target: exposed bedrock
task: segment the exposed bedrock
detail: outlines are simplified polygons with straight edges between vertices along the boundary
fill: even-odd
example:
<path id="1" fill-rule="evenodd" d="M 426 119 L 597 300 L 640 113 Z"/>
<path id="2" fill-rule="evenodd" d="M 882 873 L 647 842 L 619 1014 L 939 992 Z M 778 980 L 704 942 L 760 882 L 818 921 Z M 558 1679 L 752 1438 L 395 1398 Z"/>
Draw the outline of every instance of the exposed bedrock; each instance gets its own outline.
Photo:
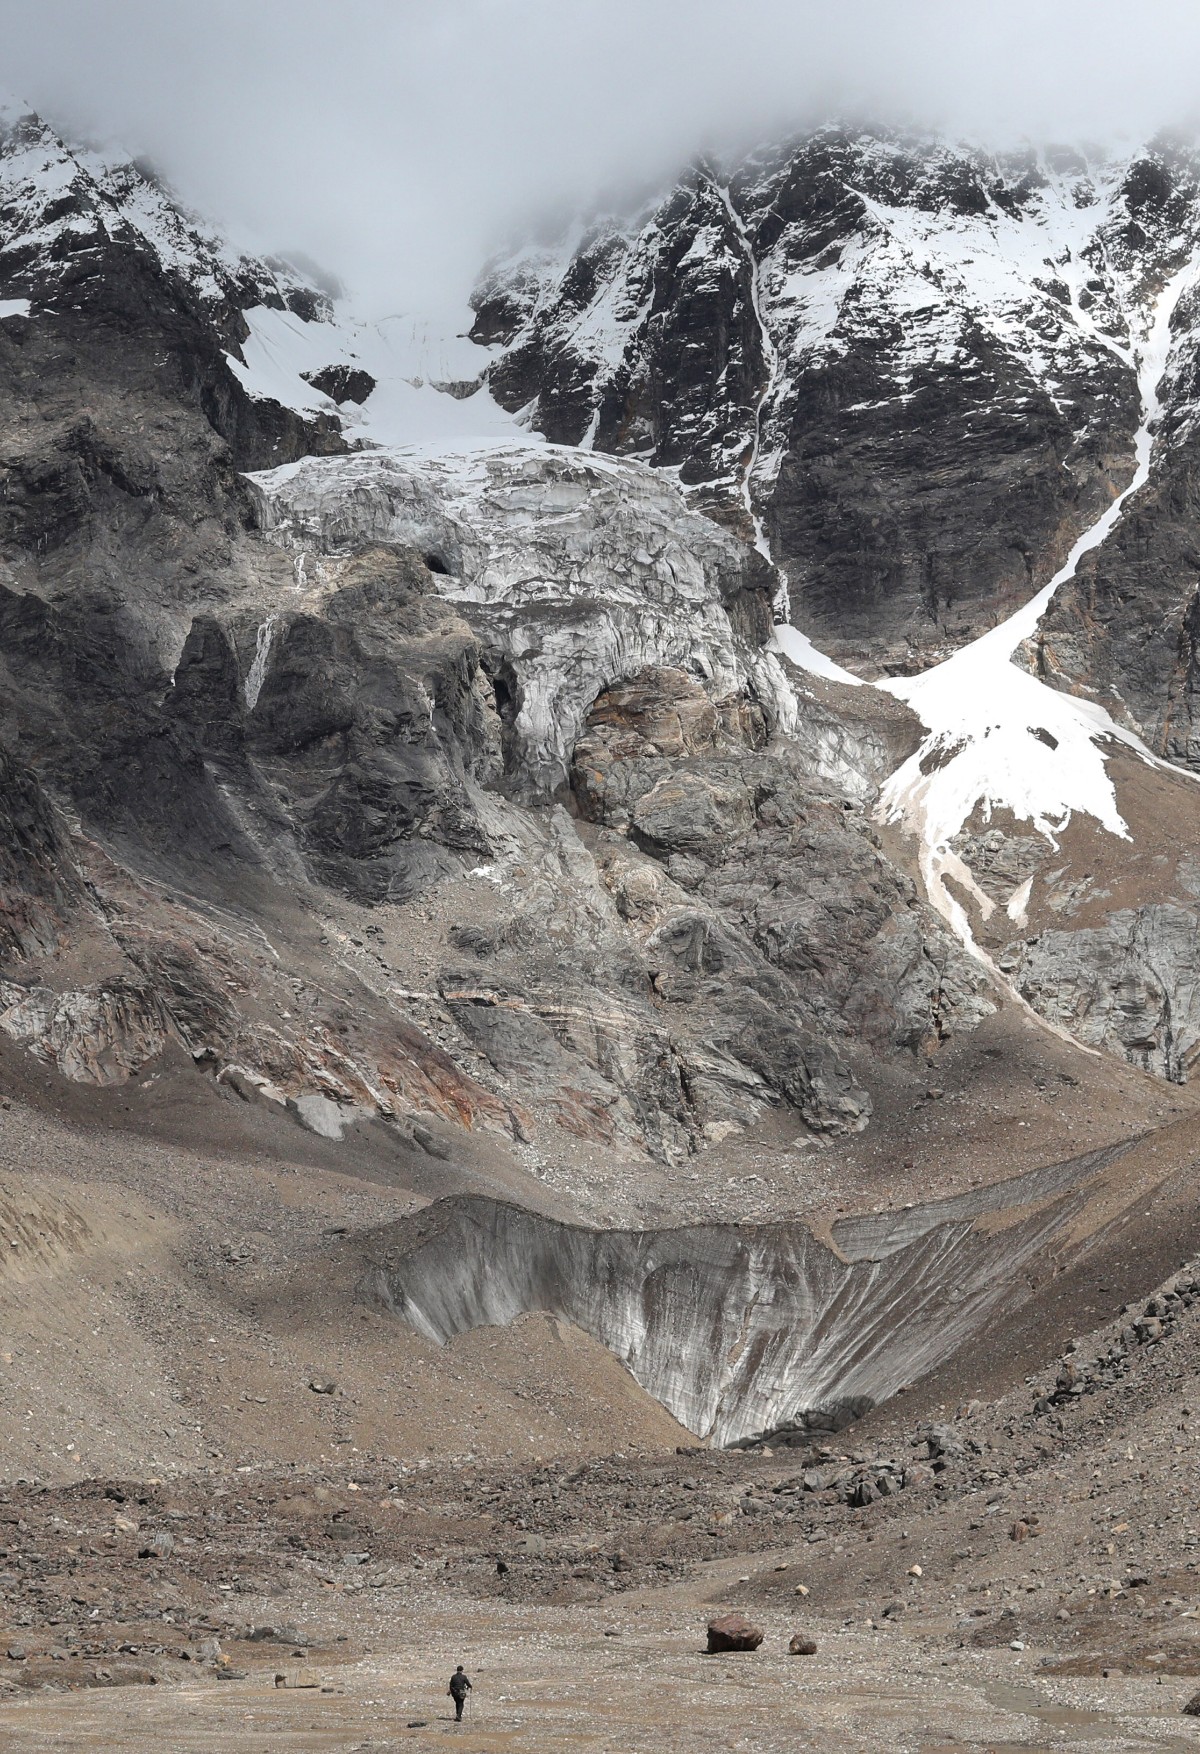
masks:
<path id="1" fill-rule="evenodd" d="M 255 806 L 264 837 L 278 840 L 280 827 L 295 844 L 312 876 L 364 900 L 404 899 L 470 859 L 486 857 L 490 845 L 468 787 L 500 776 L 501 729 L 476 636 L 454 608 L 438 596 L 426 564 L 412 551 L 372 547 L 356 555 L 342 571 L 339 586 L 320 604 L 229 618 L 196 617 L 185 643 L 167 705 L 173 724 L 183 728 L 224 780 Z"/>
<path id="2" fill-rule="evenodd" d="M 993 1009 L 986 976 L 919 898 L 912 882 L 883 857 L 877 836 L 855 801 L 861 787 L 869 785 L 872 757 L 899 728 L 842 721 L 829 766 L 812 759 L 808 746 L 819 746 L 827 718 L 820 703 L 799 702 L 799 735 L 764 747 L 760 719 L 743 699 L 710 704 L 695 683 L 680 671 L 657 670 L 606 690 L 598 699 L 575 751 L 571 777 L 581 815 L 617 831 L 651 860 L 663 876 L 629 874 L 632 855 L 612 850 L 611 880 L 627 918 L 640 920 L 659 963 L 655 986 L 669 1004 L 687 998 L 728 964 L 744 968 L 737 983 L 753 988 L 755 963 L 810 1023 L 833 1040 L 853 1038 L 880 1052 L 934 1048 L 947 1037 L 974 1027 Z M 850 750 L 859 781 L 846 794 L 840 780 Z"/>
<path id="3" fill-rule="evenodd" d="M 1157 1075 L 1179 1083 L 1187 1081 L 1200 1055 L 1200 965 L 1196 953 L 1200 935 L 1200 914 L 1177 904 L 1114 911 L 1104 925 L 1073 930 L 1044 930 L 1025 947 L 1013 975 L 1018 991 L 1043 1015 L 1089 1045 L 1106 1049 Z"/>
<path id="4" fill-rule="evenodd" d="M 976 940 L 1024 999 L 1042 1016 L 1080 1041 L 1126 1060 L 1153 1075 L 1183 1084 L 1193 1076 L 1200 1053 L 1200 987 L 1196 949 L 1200 936 L 1200 790 L 1190 777 L 1110 746 L 1107 765 L 1128 837 L 1118 839 L 1082 813 L 1061 826 L 1054 837 L 1033 833 L 1007 811 L 977 812 L 953 843 L 975 879 L 975 895 L 956 884 L 956 892 L 969 915 Z"/>
<path id="5" fill-rule="evenodd" d="M 1029 1298 L 1031 1264 L 1059 1245 L 1087 1199 L 1087 1185 L 1122 1149 L 1114 1148 L 953 1199 L 836 1225 L 832 1249 L 801 1225 L 698 1225 L 665 1230 L 599 1231 L 562 1224 L 514 1206 L 476 1199 L 441 1201 L 413 1220 L 373 1234 L 360 1296 L 394 1311 L 416 1330 L 441 1344 L 477 1326 L 506 1325 L 529 1310 L 557 1314 L 600 1340 L 685 1427 L 717 1445 L 835 1423 L 884 1400 L 946 1359 L 988 1318 Z"/>

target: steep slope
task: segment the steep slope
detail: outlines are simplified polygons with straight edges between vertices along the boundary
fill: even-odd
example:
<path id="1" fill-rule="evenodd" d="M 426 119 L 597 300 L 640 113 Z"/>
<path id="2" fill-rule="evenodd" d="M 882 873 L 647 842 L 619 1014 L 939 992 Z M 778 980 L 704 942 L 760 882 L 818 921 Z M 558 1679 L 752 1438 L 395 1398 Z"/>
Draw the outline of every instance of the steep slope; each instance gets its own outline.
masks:
<path id="1" fill-rule="evenodd" d="M 180 1058 L 287 1129 L 298 1122 L 368 1153 L 388 1140 L 405 1164 L 414 1152 L 503 1175 L 511 1152 L 580 1154 L 574 1186 L 586 1200 L 590 1159 L 678 1166 L 779 1112 L 808 1137 L 836 1138 L 868 1124 L 873 1056 L 905 1079 L 992 1011 L 986 981 L 886 857 L 865 815 L 885 768 L 914 746 L 917 724 L 898 707 L 856 717 L 794 686 L 769 643 L 777 575 L 762 554 L 688 508 L 675 482 L 637 462 L 496 439 L 348 452 L 376 418 L 375 390 L 351 376 L 340 307 L 285 268 L 244 261 L 178 208 L 147 172 L 64 144 L 35 118 L 7 118 L 0 145 L 6 190 L 0 262 L 12 310 L 0 323 L 5 493 L 0 529 L 0 729 L 10 845 L 2 872 L 8 957 L 0 971 L 0 1030 L 46 1065 L 95 1087 L 122 1085 Z M 253 352 L 272 322 L 291 326 L 333 371 L 320 392 L 294 374 L 265 396 Z M 430 390 L 443 404 L 489 418 L 479 398 Z M 631 1174 L 616 1202 L 634 1212 L 649 1199 Z M 339 413 L 331 392 L 364 397 Z"/>
<path id="2" fill-rule="evenodd" d="M 654 1205 L 621 1163 L 720 1163 L 776 1114 L 807 1138 L 848 1138 L 1007 1004 L 1000 975 L 1056 1026 L 1175 1078 L 1186 1074 L 1200 1031 L 1186 965 L 1193 822 L 1168 869 L 1145 860 L 1111 906 L 1066 857 L 1047 866 L 1067 810 L 1110 839 L 1125 821 L 1093 734 L 1135 742 L 1006 662 L 1046 597 L 946 668 L 884 693 L 817 656 L 795 629 L 771 630 L 786 591 L 776 501 L 801 372 L 838 370 L 907 285 L 906 348 L 917 287 L 942 287 L 935 330 L 961 336 L 938 369 L 967 378 L 964 310 L 1004 339 L 1006 369 L 1042 379 L 1085 456 L 1122 446 L 1131 492 L 1159 462 L 1152 429 L 1172 322 L 1158 267 L 1187 244 L 1187 192 L 1142 198 L 1129 166 L 1016 165 L 893 139 L 823 135 L 718 180 L 705 171 L 678 212 L 681 239 L 701 209 L 726 241 L 719 259 L 746 301 L 746 443 L 720 465 L 607 456 L 603 410 L 576 447 L 487 435 L 495 405 L 466 377 L 402 403 L 422 432 L 431 399 L 478 423 L 473 438 L 349 449 L 404 412 L 364 365 L 343 306 L 284 267 L 242 261 L 139 169 L 66 146 L 34 119 L 8 118 L 0 158 L 8 182 L 0 361 L 8 385 L 0 620 L 0 712 L 12 846 L 3 875 L 8 936 L 0 1027 L 47 1064 L 97 1084 L 129 1080 L 159 1055 L 180 1053 L 248 1099 L 352 1142 L 373 1125 L 406 1150 L 460 1150 L 462 1127 L 539 1162 L 566 1150 L 573 1198 L 614 1149 L 625 1212 Z M 818 221 L 855 217 L 828 330 L 802 343 Z M 1101 539 L 1126 508 L 1097 475 L 1070 515 Z M 997 779 L 994 714 L 961 726 L 946 703 L 992 697 L 1019 749 Z M 909 407 L 909 379 L 867 348 L 890 419 Z M 919 836 L 930 905 L 916 891 L 911 847 L 871 825 L 901 814 Z M 1065 302 L 1030 273 L 1041 248 L 1058 251 Z M 691 386 L 700 401 L 732 392 L 710 358 Z M 768 243 L 749 191 L 792 215 Z M 663 324 L 683 300 L 682 281 L 661 284 Z M 1031 762 L 1049 763 L 1046 797 L 1030 793 Z M 679 270 L 707 275 L 711 238 Z M 1129 980 L 1148 993 L 1130 1030 Z M 853 172 L 856 203 L 828 203 Z"/>
<path id="3" fill-rule="evenodd" d="M 547 249 L 525 249 L 493 266 L 476 293 L 476 339 L 504 346 L 488 377 L 494 394 L 555 441 L 585 444 L 674 468 L 700 501 L 763 541 L 787 577 L 794 622 L 858 674 L 912 670 L 968 640 L 1035 593 L 1132 472 L 1138 400 L 1131 354 L 1147 287 L 1160 286 L 1194 248 L 1199 231 L 1195 155 L 1166 139 L 1113 160 L 1063 149 L 1002 155 L 921 136 L 823 129 L 786 147 L 700 169 L 631 219 L 599 217 Z"/>

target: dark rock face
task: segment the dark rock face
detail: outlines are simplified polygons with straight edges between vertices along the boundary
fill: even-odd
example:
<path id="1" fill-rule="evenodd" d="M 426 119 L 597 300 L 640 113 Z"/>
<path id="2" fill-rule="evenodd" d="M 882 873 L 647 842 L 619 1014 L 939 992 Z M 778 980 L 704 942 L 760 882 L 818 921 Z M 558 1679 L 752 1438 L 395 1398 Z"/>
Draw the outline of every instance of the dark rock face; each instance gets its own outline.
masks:
<path id="1" fill-rule="evenodd" d="M 596 416 L 595 448 L 646 457 L 656 465 L 679 465 L 687 483 L 722 480 L 745 459 L 755 404 L 765 367 L 760 327 L 755 313 L 752 261 L 742 237 L 742 223 L 724 188 L 709 176 L 699 174 L 674 193 L 657 216 L 655 244 L 647 249 L 603 223 L 585 242 L 565 270 L 551 316 L 526 328 L 524 300 L 535 288 L 509 285 L 502 273 L 479 289 L 474 338 L 513 343 L 489 376 L 493 392 L 506 408 L 537 400 L 539 428 L 558 443 L 580 443 Z M 595 362 L 579 358 L 562 340 L 573 324 L 592 322 L 598 347 L 631 323 L 647 338 L 643 354 L 624 358 L 610 381 L 600 382 Z"/>
<path id="2" fill-rule="evenodd" d="M 301 374 L 308 382 L 339 405 L 348 403 L 361 404 L 366 401 L 376 386 L 376 380 L 367 371 L 343 365 L 324 367 L 316 372 Z"/>
<path id="3" fill-rule="evenodd" d="M 80 904 L 83 889 L 69 851 L 66 834 L 43 790 L 32 773 L 19 767 L 9 752 L 0 745 L 0 955 L 20 958 L 54 948 L 71 912 Z"/>
<path id="4" fill-rule="evenodd" d="M 750 533 L 752 512 L 789 580 L 796 619 L 821 645 L 863 673 L 914 668 L 972 637 L 1031 596 L 1129 475 L 1137 404 L 1132 371 L 1122 360 L 1134 292 L 1174 271 L 1197 234 L 1197 172 L 1191 155 L 1163 141 L 1126 167 L 1047 153 L 992 156 L 880 131 L 853 134 L 824 129 L 781 150 L 695 171 L 662 205 L 629 219 L 599 218 L 577 246 L 495 264 L 477 291 L 475 338 L 505 347 L 489 376 L 494 395 L 512 409 L 534 401 L 534 423 L 550 437 L 677 467 L 699 503 Z"/>
<path id="5" fill-rule="evenodd" d="M 1178 450 L 1167 449 L 1160 465 L 1103 549 L 1086 558 L 1077 576 L 1056 594 L 1027 653 L 1027 661 L 1044 682 L 1098 699 L 1120 721 L 1131 725 L 1158 754 L 1193 771 L 1200 770 L 1200 596 L 1195 583 L 1200 554 L 1195 538 L 1200 505 L 1200 472 L 1189 427 L 1177 437 Z"/>
<path id="6" fill-rule="evenodd" d="M 248 644 L 248 628 L 225 628 L 211 617 L 195 621 L 179 658 L 170 712 L 232 781 L 251 794 L 266 781 L 294 828 L 313 875 L 367 901 L 409 896 L 461 862 L 452 855 L 487 855 L 489 843 L 464 782 L 494 778 L 499 766 L 498 725 L 476 638 L 448 604 L 429 593 L 429 573 L 418 555 L 381 549 L 358 557 L 349 582 L 330 597 L 321 616 L 292 612 L 271 615 L 255 629 L 254 660 L 239 662 L 236 640 Z"/>

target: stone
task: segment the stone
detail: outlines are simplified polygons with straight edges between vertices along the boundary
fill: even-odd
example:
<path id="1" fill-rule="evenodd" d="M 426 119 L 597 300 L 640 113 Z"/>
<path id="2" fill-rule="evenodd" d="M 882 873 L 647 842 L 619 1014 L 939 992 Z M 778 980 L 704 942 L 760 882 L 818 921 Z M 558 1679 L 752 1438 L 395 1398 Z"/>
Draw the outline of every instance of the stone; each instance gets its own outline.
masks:
<path id="1" fill-rule="evenodd" d="M 709 1653 L 730 1652 L 750 1652 L 758 1649 L 765 1636 L 763 1629 L 756 1626 L 742 1615 L 731 1613 L 709 1621 L 707 1629 L 707 1648 Z"/>
<path id="2" fill-rule="evenodd" d="M 327 366 L 315 371 L 301 373 L 302 377 L 338 405 L 364 403 L 376 387 L 376 380 L 365 370 L 341 364 Z"/>
<path id="3" fill-rule="evenodd" d="M 343 1106 L 318 1093 L 307 1093 L 298 1097 L 287 1099 L 287 1109 L 305 1129 L 329 1140 L 340 1141 L 352 1116 Z"/>
<path id="4" fill-rule="evenodd" d="M 790 1639 L 788 1649 L 791 1655 L 811 1656 L 817 1653 L 817 1642 L 810 1636 L 797 1632 Z"/>
<path id="5" fill-rule="evenodd" d="M 175 1538 L 167 1531 L 162 1530 L 154 1532 L 139 1550 L 139 1558 L 167 1558 L 175 1551 Z"/>
<path id="6" fill-rule="evenodd" d="M 247 1640 L 254 1643 L 265 1642 L 282 1643 L 294 1647 L 305 1645 L 309 1641 L 301 1635 L 295 1627 L 289 1624 L 264 1624 L 252 1626 L 245 1635 Z"/>
<path id="7" fill-rule="evenodd" d="M 1200 1718 L 1200 1690 L 1190 1696 L 1181 1709 L 1181 1714 Z"/>

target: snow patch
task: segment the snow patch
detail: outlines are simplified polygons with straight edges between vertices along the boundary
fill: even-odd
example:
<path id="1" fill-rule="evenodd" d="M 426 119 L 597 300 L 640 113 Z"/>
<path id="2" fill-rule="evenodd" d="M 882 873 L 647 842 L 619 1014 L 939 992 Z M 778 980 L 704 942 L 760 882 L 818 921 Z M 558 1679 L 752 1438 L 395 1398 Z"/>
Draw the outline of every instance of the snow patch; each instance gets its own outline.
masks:
<path id="1" fill-rule="evenodd" d="M 845 669 L 819 650 L 806 635 L 792 625 L 776 624 L 770 649 L 778 650 L 800 668 L 830 680 L 857 687 L 864 685 L 863 680 Z"/>
<path id="2" fill-rule="evenodd" d="M 271 399 L 310 417 L 321 414 L 337 417 L 348 439 L 383 445 L 520 437 L 525 444 L 539 440 L 521 431 L 516 418 L 500 408 L 479 378 L 487 357 L 483 350 L 463 337 L 448 336 L 418 318 L 397 316 L 378 322 L 362 322 L 340 304 L 327 320 L 306 321 L 292 312 L 263 305 L 243 312 L 250 334 L 241 347 L 242 358 L 227 353 L 228 365 L 250 395 Z M 376 382 L 363 404 L 337 404 L 304 377 L 332 365 L 365 370 Z"/>

